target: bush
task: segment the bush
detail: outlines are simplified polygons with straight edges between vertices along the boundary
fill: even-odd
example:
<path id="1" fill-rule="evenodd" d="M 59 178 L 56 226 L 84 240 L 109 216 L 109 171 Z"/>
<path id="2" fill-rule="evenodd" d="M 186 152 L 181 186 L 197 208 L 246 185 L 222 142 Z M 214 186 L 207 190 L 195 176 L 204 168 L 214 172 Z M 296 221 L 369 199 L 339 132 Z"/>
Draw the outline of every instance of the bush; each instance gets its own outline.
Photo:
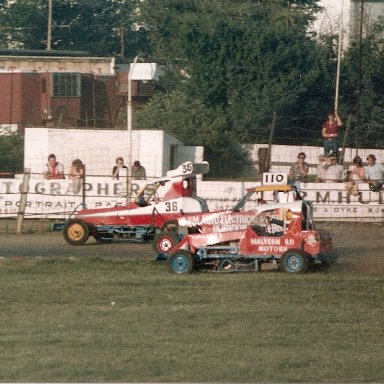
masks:
<path id="1" fill-rule="evenodd" d="M 23 137 L 17 134 L 12 134 L 8 135 L 0 135 L 0 172 L 4 172 L 15 173 L 23 171 L 23 153 L 24 141 Z"/>

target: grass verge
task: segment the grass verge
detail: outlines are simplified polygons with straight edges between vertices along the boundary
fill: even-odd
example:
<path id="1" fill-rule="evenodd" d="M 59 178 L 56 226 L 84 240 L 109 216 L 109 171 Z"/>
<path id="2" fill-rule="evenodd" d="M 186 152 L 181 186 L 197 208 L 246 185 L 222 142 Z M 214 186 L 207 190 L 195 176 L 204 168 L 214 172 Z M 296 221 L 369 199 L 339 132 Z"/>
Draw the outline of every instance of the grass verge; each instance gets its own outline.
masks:
<path id="1" fill-rule="evenodd" d="M 336 272 L 292 276 L 277 272 L 230 274 L 197 273 L 185 276 L 172 275 L 166 271 L 165 264 L 152 261 L 92 260 L 27 260 L 21 261 L 2 260 L 0 264 L 1 310 L 0 344 L 3 355 L 0 361 L 0 380 L 12 382 L 256 382 L 380 382 L 384 376 L 383 315 L 382 299 L 384 292 L 383 280 L 377 277 L 352 275 Z"/>

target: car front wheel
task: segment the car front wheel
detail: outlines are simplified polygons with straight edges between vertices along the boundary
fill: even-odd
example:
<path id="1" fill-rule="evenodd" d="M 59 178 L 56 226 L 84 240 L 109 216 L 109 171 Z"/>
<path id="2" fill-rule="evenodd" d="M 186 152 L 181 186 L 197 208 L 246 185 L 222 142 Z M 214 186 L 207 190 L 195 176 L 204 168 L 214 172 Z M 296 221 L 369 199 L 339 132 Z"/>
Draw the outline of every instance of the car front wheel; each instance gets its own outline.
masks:
<path id="1" fill-rule="evenodd" d="M 77 219 L 73 219 L 68 221 L 65 225 L 63 234 L 65 239 L 69 244 L 74 245 L 82 245 L 88 240 L 89 236 L 89 228 L 86 223 L 82 221 Z"/>
<path id="2" fill-rule="evenodd" d="M 168 265 L 170 272 L 176 273 L 179 274 L 185 274 L 192 273 L 194 266 L 194 261 L 192 256 L 190 252 L 183 250 L 179 250 L 171 255 L 168 259 Z"/>
<path id="3" fill-rule="evenodd" d="M 281 257 L 280 264 L 280 269 L 285 272 L 290 273 L 303 273 L 308 271 L 310 263 L 308 256 L 303 252 L 295 249 L 296 250 L 289 250 Z"/>

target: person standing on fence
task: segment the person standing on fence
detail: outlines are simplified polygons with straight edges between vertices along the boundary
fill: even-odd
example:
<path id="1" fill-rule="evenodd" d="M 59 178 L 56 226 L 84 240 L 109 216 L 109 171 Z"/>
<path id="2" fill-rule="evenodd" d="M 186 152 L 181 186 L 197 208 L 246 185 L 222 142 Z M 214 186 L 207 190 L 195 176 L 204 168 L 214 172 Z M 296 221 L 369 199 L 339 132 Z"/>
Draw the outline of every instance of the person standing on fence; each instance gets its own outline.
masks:
<path id="1" fill-rule="evenodd" d="M 321 132 L 323 140 L 324 151 L 324 155 L 327 156 L 332 153 L 337 157 L 339 156 L 339 152 L 338 133 L 339 129 L 342 125 L 342 122 L 336 110 L 335 112 L 329 113 L 327 121 L 323 123 Z"/>
<path id="2" fill-rule="evenodd" d="M 48 157 L 48 161 L 45 165 L 45 169 L 43 173 L 45 179 L 65 179 L 64 173 L 64 169 L 63 165 L 59 162 L 57 160 L 55 155 L 51 153 Z"/>
<path id="3" fill-rule="evenodd" d="M 122 157 L 118 157 L 117 159 L 116 157 L 116 165 L 113 167 L 112 172 L 112 179 L 119 179 L 120 173 L 123 169 L 127 170 L 127 166 L 124 165 L 124 161 Z"/>
<path id="4" fill-rule="evenodd" d="M 298 155 L 298 159 L 291 167 L 288 174 L 288 184 L 295 186 L 299 191 L 300 186 L 300 182 L 305 182 L 308 174 L 309 172 L 309 166 L 305 161 L 306 156 L 304 152 L 300 152 Z"/>
<path id="5" fill-rule="evenodd" d="M 373 154 L 369 154 L 367 158 L 368 165 L 365 168 L 365 174 L 366 180 L 369 184 L 371 191 L 372 191 L 376 192 L 381 190 L 383 185 L 384 185 L 384 166 L 380 163 L 376 163 L 376 158 Z"/>
<path id="6" fill-rule="evenodd" d="M 81 190 L 82 188 L 85 175 L 85 166 L 80 159 L 74 159 L 72 163 L 69 174 L 69 179 L 72 180 L 73 194 L 78 194 Z"/>
<path id="7" fill-rule="evenodd" d="M 141 165 L 139 161 L 136 160 L 133 165 L 132 170 L 132 179 L 137 180 L 146 180 L 146 173 L 145 168 Z"/>

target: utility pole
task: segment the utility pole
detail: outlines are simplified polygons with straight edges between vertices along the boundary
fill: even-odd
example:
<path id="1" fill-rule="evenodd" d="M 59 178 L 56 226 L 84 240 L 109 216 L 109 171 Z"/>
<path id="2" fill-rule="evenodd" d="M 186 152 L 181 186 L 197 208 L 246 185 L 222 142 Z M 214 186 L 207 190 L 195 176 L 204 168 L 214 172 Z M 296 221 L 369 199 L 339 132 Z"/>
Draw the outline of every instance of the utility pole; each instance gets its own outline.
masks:
<path id="1" fill-rule="evenodd" d="M 52 31 L 52 0 L 48 0 L 48 22 L 47 41 L 47 50 L 51 50 Z"/>
<path id="2" fill-rule="evenodd" d="M 355 132 L 355 144 L 356 154 L 358 153 L 359 141 L 359 132 L 361 131 L 362 117 L 361 95 L 362 89 L 363 67 L 362 61 L 363 51 L 363 30 L 364 8 L 364 0 L 360 0 L 360 15 L 359 38 L 359 43 L 358 66 L 357 90 L 356 110 L 357 114 L 357 124 Z"/>
<path id="3" fill-rule="evenodd" d="M 124 47 L 125 43 L 124 38 L 124 27 L 122 26 L 119 28 L 120 32 L 120 54 L 123 59 L 125 56 L 125 51 Z"/>
<path id="4" fill-rule="evenodd" d="M 342 45 L 343 27 L 343 22 L 344 4 L 344 0 L 342 0 L 342 8 L 340 20 L 339 33 L 338 49 L 337 62 L 336 86 L 335 95 L 335 99 L 334 110 L 338 112 L 339 94 L 340 72 L 341 53 L 342 49 Z"/>

